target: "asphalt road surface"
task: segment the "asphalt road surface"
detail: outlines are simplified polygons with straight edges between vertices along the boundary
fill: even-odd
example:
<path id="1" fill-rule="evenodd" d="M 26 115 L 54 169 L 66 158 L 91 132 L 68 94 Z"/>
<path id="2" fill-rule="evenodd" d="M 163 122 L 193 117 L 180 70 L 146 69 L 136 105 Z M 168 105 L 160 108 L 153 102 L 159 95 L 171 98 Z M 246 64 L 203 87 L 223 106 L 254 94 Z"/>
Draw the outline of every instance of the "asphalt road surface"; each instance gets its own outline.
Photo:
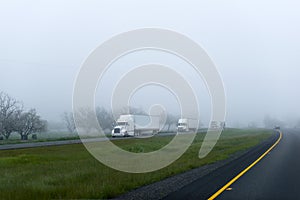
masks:
<path id="1" fill-rule="evenodd" d="M 220 195 L 218 199 L 270 199 L 274 200 L 279 199 L 300 199 L 300 130 L 287 130 L 283 132 L 283 137 L 280 143 L 260 162 L 231 186 L 232 190 L 230 191 L 226 191 Z"/>
<path id="2" fill-rule="evenodd" d="M 220 194 L 216 199 L 234 200 L 235 199 L 241 200 L 248 199 L 270 199 L 274 200 L 279 199 L 300 199 L 300 130 L 284 130 L 281 140 L 276 147 L 259 162 L 229 187 L 229 189 Z M 251 150 L 242 157 L 241 157 L 229 164 L 201 178 L 164 198 L 166 199 L 207 199 L 214 194 L 242 171 L 250 165 L 265 152 L 275 143 L 279 136 L 277 134 L 274 138 Z"/>

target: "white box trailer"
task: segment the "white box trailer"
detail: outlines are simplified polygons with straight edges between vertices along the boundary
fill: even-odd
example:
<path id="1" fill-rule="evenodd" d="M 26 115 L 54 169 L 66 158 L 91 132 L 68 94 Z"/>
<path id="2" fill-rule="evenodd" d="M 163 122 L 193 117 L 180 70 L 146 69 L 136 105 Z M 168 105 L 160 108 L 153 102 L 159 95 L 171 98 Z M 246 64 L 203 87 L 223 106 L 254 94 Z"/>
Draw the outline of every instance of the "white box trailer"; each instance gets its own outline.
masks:
<path id="1" fill-rule="evenodd" d="M 198 121 L 196 119 L 186 118 L 182 118 L 178 120 L 177 131 L 180 132 L 196 131 L 198 127 Z"/>
<path id="2" fill-rule="evenodd" d="M 120 136 L 124 137 L 129 136 L 138 136 L 145 133 L 149 133 L 154 134 L 158 133 L 159 129 L 160 129 L 159 122 L 159 116 L 141 115 L 120 115 L 120 116 L 116 123 L 117 123 L 115 127 L 113 128 L 112 133 L 112 137 Z"/>
<path id="3" fill-rule="evenodd" d="M 225 130 L 225 127 L 226 125 L 224 121 L 212 121 L 210 124 L 210 129 L 213 130 Z"/>

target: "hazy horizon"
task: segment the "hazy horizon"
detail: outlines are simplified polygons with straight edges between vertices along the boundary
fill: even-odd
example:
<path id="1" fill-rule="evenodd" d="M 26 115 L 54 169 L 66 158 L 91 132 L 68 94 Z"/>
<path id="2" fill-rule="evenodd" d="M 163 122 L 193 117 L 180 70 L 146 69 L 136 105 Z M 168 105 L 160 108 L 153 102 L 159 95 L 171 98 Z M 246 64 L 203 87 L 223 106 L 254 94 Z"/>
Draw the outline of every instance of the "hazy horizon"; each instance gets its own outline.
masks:
<path id="1" fill-rule="evenodd" d="M 0 90 L 23 102 L 26 108 L 35 108 L 42 117 L 50 121 L 60 121 L 62 112 L 72 110 L 72 93 L 75 80 L 82 63 L 95 48 L 103 42 L 115 35 L 130 30 L 147 27 L 155 27 L 173 30 L 188 36 L 202 46 L 214 62 L 220 73 L 226 90 L 227 104 L 227 115 L 226 120 L 229 126 L 245 126 L 253 121 L 260 126 L 266 114 L 284 121 L 294 121 L 300 119 L 300 95 L 298 91 L 300 70 L 300 25 L 300 14 L 297 9 L 300 3 L 292 0 L 284 1 L 216 1 L 212 2 L 202 1 L 158 1 L 144 2 L 133 0 L 129 1 L 49 1 L 45 2 L 31 1 L 13 1 L 1 2 L 0 11 L 1 32 L 0 43 L 0 68 L 2 72 L 0 76 Z M 146 63 L 151 59 L 157 62 L 168 64 L 178 71 L 182 70 L 184 65 L 176 58 L 161 53 L 141 52 L 115 64 L 115 68 L 103 83 L 108 92 L 95 95 L 101 105 L 108 108 L 109 102 L 104 97 L 111 92 L 112 83 L 121 66 L 127 69 L 141 63 Z M 203 82 L 194 79 L 190 70 L 182 71 L 183 76 L 187 77 L 198 91 L 197 95 L 205 124 L 210 115 L 210 99 Z M 176 111 L 176 101 L 167 99 L 173 96 L 166 94 L 162 91 L 158 92 L 153 88 L 147 88 L 144 94 L 151 94 L 153 98 L 168 105 L 171 111 Z M 137 94 L 132 102 L 135 107 L 147 106 L 154 102 L 141 93 Z"/>

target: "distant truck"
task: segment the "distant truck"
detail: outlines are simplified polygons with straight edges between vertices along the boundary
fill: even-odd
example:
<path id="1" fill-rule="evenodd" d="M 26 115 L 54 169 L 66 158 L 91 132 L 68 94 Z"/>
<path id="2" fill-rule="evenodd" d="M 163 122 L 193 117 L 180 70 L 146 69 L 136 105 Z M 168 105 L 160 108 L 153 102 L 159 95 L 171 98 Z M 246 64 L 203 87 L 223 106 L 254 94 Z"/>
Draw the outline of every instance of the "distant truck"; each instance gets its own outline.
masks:
<path id="1" fill-rule="evenodd" d="M 130 115 L 120 115 L 119 119 L 116 121 L 116 125 L 113 129 L 111 135 L 112 133 L 112 137 L 116 137 L 119 136 L 123 137 L 132 136 L 138 136 L 142 134 L 157 134 L 160 128 L 159 123 L 159 118 L 158 116 L 140 115 L 134 115 L 128 114 Z"/>
<path id="2" fill-rule="evenodd" d="M 210 124 L 210 129 L 213 130 L 225 130 L 226 126 L 225 122 L 223 121 L 212 121 Z"/>
<path id="3" fill-rule="evenodd" d="M 192 131 L 196 131 L 198 127 L 198 124 L 196 119 L 184 118 L 182 118 L 178 120 L 177 129 L 178 132 L 185 132 Z"/>

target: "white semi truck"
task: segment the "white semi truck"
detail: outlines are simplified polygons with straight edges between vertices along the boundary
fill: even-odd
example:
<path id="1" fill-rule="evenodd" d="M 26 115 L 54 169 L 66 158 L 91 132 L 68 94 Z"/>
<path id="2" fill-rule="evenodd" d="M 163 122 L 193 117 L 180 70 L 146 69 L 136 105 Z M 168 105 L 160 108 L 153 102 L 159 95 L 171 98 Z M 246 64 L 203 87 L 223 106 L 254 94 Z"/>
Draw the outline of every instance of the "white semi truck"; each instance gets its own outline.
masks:
<path id="1" fill-rule="evenodd" d="M 116 137 L 119 136 L 123 137 L 130 136 L 139 136 L 143 134 L 157 134 L 160 128 L 159 123 L 159 118 L 158 116 L 140 115 L 132 115 L 128 114 L 130 115 L 120 115 L 119 119 L 116 121 L 116 125 L 113 129 L 111 135 L 112 133 L 112 137 Z"/>
<path id="2" fill-rule="evenodd" d="M 198 123 L 196 119 L 184 118 L 182 118 L 178 120 L 177 131 L 180 132 L 196 131 L 198 127 Z"/>

